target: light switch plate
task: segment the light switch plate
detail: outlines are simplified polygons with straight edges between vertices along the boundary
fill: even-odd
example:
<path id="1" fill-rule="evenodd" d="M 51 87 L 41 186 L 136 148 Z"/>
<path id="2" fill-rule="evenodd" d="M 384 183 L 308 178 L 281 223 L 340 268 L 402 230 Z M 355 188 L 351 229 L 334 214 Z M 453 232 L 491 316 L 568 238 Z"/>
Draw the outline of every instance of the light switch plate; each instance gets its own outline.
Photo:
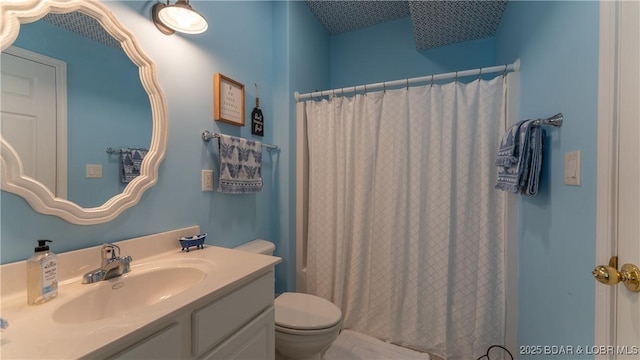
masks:
<path id="1" fill-rule="evenodd" d="M 205 170 L 203 169 L 201 173 L 201 188 L 203 192 L 208 191 L 213 191 L 213 170 Z"/>
<path id="2" fill-rule="evenodd" d="M 564 182 L 566 185 L 577 186 L 581 185 L 580 180 L 581 167 L 580 163 L 581 155 L 581 150 L 565 153 L 564 164 Z"/>
<path id="3" fill-rule="evenodd" d="M 100 164 L 86 164 L 86 178 L 101 178 L 102 176 L 102 165 Z"/>

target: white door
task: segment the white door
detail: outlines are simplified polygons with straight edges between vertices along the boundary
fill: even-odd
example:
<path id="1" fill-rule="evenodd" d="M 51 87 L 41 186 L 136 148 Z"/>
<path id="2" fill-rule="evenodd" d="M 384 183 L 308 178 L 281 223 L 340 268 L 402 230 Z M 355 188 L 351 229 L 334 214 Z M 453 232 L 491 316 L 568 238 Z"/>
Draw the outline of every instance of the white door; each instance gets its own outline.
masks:
<path id="1" fill-rule="evenodd" d="M 620 267 L 628 263 L 640 266 L 640 55 L 640 47 L 638 37 L 640 33 L 640 1 L 621 1 L 620 6 L 620 19 L 619 86 L 619 115 L 620 129 L 619 133 L 618 202 L 618 234 L 617 253 Z M 621 284 L 617 286 L 616 306 L 616 338 L 619 354 L 618 359 L 640 359 L 640 292 L 631 292 Z"/>
<path id="2" fill-rule="evenodd" d="M 66 65 L 60 61 L 21 49 L 13 47 L 2 52 L 1 65 L 2 92 L 1 107 L 1 134 L 17 152 L 22 162 L 24 174 L 42 183 L 58 197 L 66 198 L 66 125 L 66 90 L 60 88 L 65 84 L 60 84 L 66 75 L 62 73 Z"/>
<path id="3" fill-rule="evenodd" d="M 625 263 L 640 266 L 640 47 L 638 39 L 640 31 L 640 1 L 622 1 L 608 2 L 602 1 L 600 9 L 601 32 L 600 38 L 598 157 L 598 190 L 597 263 L 606 266 L 609 256 L 618 255 L 617 268 L 621 270 Z M 631 292 L 624 283 L 640 286 L 640 279 L 621 282 L 613 286 L 596 284 L 596 312 L 595 345 L 591 350 L 597 359 L 640 359 L 640 292 Z M 612 279 L 616 279 L 616 270 L 612 270 Z"/>

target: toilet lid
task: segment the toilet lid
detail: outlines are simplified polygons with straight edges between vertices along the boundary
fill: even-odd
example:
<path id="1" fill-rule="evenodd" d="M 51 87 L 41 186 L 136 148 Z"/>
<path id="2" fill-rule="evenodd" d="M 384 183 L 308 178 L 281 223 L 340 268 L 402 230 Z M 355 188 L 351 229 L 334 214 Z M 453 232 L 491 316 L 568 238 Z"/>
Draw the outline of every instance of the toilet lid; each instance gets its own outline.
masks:
<path id="1" fill-rule="evenodd" d="M 287 292 L 282 294 L 275 299 L 275 323 L 279 326 L 294 329 L 311 330 L 328 328 L 334 326 L 341 320 L 342 314 L 340 309 L 332 303 L 322 298 L 308 294 Z"/>

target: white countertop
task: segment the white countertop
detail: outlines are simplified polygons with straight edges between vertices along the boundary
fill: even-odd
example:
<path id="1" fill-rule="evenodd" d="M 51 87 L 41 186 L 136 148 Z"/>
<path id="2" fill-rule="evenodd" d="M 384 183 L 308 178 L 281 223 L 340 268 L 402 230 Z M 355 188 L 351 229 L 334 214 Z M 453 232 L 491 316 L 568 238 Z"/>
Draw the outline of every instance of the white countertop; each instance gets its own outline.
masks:
<path id="1" fill-rule="evenodd" d="M 185 306 L 206 299 L 212 299 L 271 270 L 281 259 L 276 257 L 247 253 L 219 247 L 205 245 L 205 249 L 197 250 L 193 247 L 190 252 L 181 251 L 176 237 L 197 234 L 200 229 L 193 227 L 175 232 L 164 233 L 159 237 L 150 236 L 118 243 L 123 256 L 134 254 L 131 272 L 122 276 L 134 275 L 137 267 L 141 269 L 152 263 L 205 263 L 213 268 L 202 281 L 182 292 L 154 305 L 137 307 L 132 311 L 99 320 L 72 324 L 58 323 L 52 316 L 54 311 L 67 302 L 96 286 L 110 286 L 120 278 L 89 284 L 81 284 L 81 272 L 97 263 L 81 266 L 79 259 L 87 259 L 85 250 L 73 252 L 73 257 L 58 254 L 58 263 L 77 262 L 76 270 L 60 269 L 68 278 L 59 276 L 60 285 L 58 297 L 42 305 L 27 305 L 25 291 L 8 283 L 13 276 L 24 264 L 10 264 L 1 266 L 3 291 L 0 306 L 0 316 L 9 322 L 9 327 L 0 334 L 0 357 L 4 359 L 69 359 L 83 357 L 117 340 L 127 336 L 177 312 Z M 91 260 L 99 263 L 99 246 L 86 250 L 97 257 Z M 161 253 L 145 251 L 144 248 L 161 249 Z M 146 242 L 146 246 L 135 248 Z M 149 246 L 149 241 L 153 241 L 153 246 Z"/>

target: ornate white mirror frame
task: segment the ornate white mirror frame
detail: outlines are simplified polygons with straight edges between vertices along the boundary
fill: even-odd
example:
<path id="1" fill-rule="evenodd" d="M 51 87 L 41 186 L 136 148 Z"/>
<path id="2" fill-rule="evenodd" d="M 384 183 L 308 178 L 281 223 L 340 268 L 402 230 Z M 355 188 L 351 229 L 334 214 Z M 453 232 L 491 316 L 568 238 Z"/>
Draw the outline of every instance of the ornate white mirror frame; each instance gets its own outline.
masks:
<path id="1" fill-rule="evenodd" d="M 127 185 L 123 192 L 106 201 L 101 207 L 83 208 L 72 202 L 56 197 L 47 187 L 24 174 L 22 162 L 14 148 L 0 135 L 1 145 L 0 152 L 1 166 L 0 170 L 2 190 L 16 194 L 24 198 L 36 212 L 57 216 L 71 223 L 83 225 L 99 224 L 113 220 L 125 210 L 137 204 L 143 193 L 157 182 L 159 166 L 165 154 L 168 135 L 168 112 L 165 96 L 157 80 L 155 65 L 142 50 L 131 32 L 123 26 L 109 9 L 96 0 L 27 0 L 16 2 L 0 1 L 0 50 L 4 51 L 17 39 L 21 23 L 29 23 L 37 20 L 49 13 L 66 13 L 74 11 L 80 11 L 95 18 L 111 36 L 120 41 L 122 49 L 139 68 L 140 80 L 150 99 L 153 127 L 150 148 L 142 163 L 140 174 Z"/>

